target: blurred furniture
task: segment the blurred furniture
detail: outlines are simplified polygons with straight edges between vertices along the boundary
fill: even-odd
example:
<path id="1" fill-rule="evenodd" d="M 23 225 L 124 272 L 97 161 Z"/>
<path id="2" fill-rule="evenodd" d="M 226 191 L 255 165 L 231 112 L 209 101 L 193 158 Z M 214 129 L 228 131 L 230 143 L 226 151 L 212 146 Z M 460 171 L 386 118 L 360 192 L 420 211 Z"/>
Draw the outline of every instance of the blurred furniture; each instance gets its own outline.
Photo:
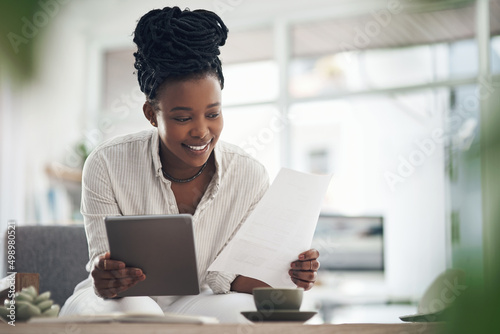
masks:
<path id="1" fill-rule="evenodd" d="M 15 292 L 20 291 L 26 287 L 33 286 L 39 294 L 39 273 L 16 273 L 13 279 L 10 273 L 7 277 L 2 278 L 0 281 L 1 290 L 0 293 L 0 303 L 3 303 L 4 300 L 9 298 L 9 294 L 12 292 L 10 289 L 13 280 Z"/>
<path id="2" fill-rule="evenodd" d="M 66 300 L 73 292 L 76 285 L 88 276 L 85 266 L 88 261 L 88 251 L 85 231 L 83 225 L 73 225 L 63 226 L 16 226 L 16 254 L 15 271 L 19 273 L 39 273 L 39 292 L 50 291 L 52 299 L 58 304 L 62 306 Z"/>
<path id="3" fill-rule="evenodd" d="M 318 276 L 319 284 L 308 293 L 315 302 L 325 323 L 331 323 L 335 320 L 334 315 L 338 309 L 356 306 L 376 306 L 385 307 L 388 300 L 386 292 L 384 273 L 385 268 L 384 253 L 384 216 L 347 216 L 323 213 L 319 216 L 311 247 L 319 250 L 321 266 Z M 399 318 L 395 316 L 394 321 L 400 322 Z M 381 322 L 390 322 L 386 320 Z"/>
<path id="4" fill-rule="evenodd" d="M 46 173 L 50 182 L 50 187 L 47 198 L 49 212 L 47 217 L 43 217 L 39 220 L 47 219 L 49 221 L 61 221 L 74 220 L 78 221 L 83 219 L 80 212 L 81 198 L 82 189 L 81 185 L 82 177 L 82 168 L 72 168 L 57 162 L 53 162 L 46 166 Z"/>
<path id="5" fill-rule="evenodd" d="M 321 255 L 321 268 L 332 271 L 373 272 L 384 272 L 384 218 L 381 216 L 346 216 L 323 213 L 320 213 L 312 243 L 312 247 L 318 250 Z"/>
<path id="6" fill-rule="evenodd" d="M 40 293 L 39 286 L 39 274 L 37 273 L 17 273 L 15 277 L 15 291 L 20 291 L 24 288 L 31 286 L 33 286 L 37 292 L 38 293 Z"/>

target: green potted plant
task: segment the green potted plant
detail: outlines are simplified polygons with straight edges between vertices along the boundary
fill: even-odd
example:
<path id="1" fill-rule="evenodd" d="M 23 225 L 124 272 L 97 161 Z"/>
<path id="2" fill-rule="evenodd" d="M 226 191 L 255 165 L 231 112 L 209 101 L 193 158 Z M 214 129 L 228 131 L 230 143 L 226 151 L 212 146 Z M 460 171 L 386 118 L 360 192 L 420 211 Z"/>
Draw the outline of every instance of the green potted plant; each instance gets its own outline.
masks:
<path id="1" fill-rule="evenodd" d="M 26 321 L 33 317 L 57 317 L 60 309 L 59 305 L 55 304 L 50 298 L 50 290 L 39 295 L 34 287 L 30 286 L 31 287 L 25 288 L 16 293 L 14 299 L 5 299 L 4 306 L 0 306 L 0 317 L 7 321 L 13 320 L 12 315 L 14 316 L 16 321 Z"/>

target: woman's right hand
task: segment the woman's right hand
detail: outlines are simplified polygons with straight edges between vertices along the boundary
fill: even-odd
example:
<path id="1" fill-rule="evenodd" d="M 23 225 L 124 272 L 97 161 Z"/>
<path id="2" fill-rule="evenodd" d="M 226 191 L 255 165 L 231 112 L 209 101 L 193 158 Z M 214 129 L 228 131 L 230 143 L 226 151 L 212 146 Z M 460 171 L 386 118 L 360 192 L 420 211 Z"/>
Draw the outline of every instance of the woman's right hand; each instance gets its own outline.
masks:
<path id="1" fill-rule="evenodd" d="M 139 282 L 145 280 L 146 276 L 141 269 L 126 267 L 124 262 L 112 260 L 110 258 L 110 253 L 108 253 L 95 259 L 94 268 L 91 273 L 94 283 L 94 290 L 97 295 L 105 299 L 116 297 L 118 293 L 125 291 Z"/>

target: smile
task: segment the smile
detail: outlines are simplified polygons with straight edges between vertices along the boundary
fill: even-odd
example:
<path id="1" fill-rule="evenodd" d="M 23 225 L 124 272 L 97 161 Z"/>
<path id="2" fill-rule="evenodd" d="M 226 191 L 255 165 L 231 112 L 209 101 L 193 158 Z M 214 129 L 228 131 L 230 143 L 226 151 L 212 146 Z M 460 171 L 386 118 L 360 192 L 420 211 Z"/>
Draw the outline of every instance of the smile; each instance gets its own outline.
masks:
<path id="1" fill-rule="evenodd" d="M 206 149 L 212 141 L 211 139 L 209 142 L 204 145 L 200 146 L 193 146 L 185 144 L 182 145 L 184 145 L 191 150 L 196 151 L 202 151 Z"/>

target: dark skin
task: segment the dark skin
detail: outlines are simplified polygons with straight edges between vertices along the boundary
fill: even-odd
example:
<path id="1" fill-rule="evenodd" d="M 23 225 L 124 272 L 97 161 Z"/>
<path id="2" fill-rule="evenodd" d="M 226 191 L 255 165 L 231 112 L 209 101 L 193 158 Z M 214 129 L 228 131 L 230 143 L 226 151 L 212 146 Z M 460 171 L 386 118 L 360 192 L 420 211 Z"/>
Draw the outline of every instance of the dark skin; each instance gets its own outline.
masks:
<path id="1" fill-rule="evenodd" d="M 147 279 L 141 269 L 126 267 L 125 262 L 110 260 L 110 254 L 109 252 L 104 255 L 97 258 L 94 263 L 94 268 L 91 273 L 94 281 L 94 289 L 97 295 L 106 299 L 116 297 L 117 294 L 128 289 L 141 281 Z"/>
<path id="2" fill-rule="evenodd" d="M 180 213 L 194 213 L 215 172 L 215 165 L 213 151 L 223 127 L 221 108 L 221 86 L 216 76 L 208 75 L 202 78 L 167 82 L 159 88 L 158 105 L 154 106 L 149 102 L 145 102 L 143 109 L 145 116 L 153 126 L 157 127 L 160 138 L 160 158 L 165 172 L 175 178 L 184 179 L 189 178 L 196 174 L 204 163 L 208 161 L 207 165 L 202 174 L 194 180 L 184 183 L 171 182 L 171 186 Z M 128 267 L 124 262 L 112 260 L 109 253 L 96 258 L 92 272 L 96 294 L 104 298 L 114 298 L 119 293 L 128 289 L 146 278 L 141 269 Z M 319 254 L 317 250 L 312 249 L 299 254 L 299 258 L 290 264 L 289 276 L 295 285 L 308 290 L 312 288 L 317 278 L 317 271 L 320 265 L 318 260 Z M 260 280 L 239 275 L 231 284 L 231 291 L 251 293 L 254 288 L 270 286 Z"/>
<path id="3" fill-rule="evenodd" d="M 201 175 L 193 181 L 185 183 L 172 183 L 171 188 L 174 193 L 178 207 L 179 213 L 186 213 L 194 215 L 196 208 L 207 188 L 215 172 L 215 164 L 213 161 L 213 155 L 209 159 L 207 166 Z"/>

